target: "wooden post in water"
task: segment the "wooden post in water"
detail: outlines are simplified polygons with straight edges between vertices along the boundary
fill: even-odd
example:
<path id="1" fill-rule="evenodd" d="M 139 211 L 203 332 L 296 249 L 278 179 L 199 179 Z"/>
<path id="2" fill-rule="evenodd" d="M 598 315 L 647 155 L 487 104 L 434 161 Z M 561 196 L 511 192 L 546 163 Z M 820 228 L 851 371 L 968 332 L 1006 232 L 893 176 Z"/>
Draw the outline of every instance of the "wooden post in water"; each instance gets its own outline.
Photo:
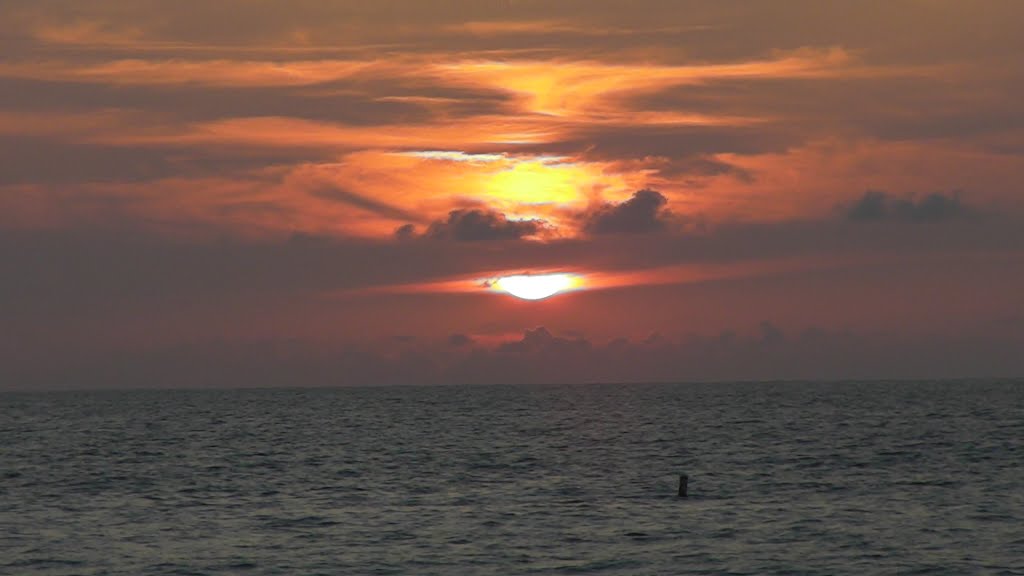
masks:
<path id="1" fill-rule="evenodd" d="M 688 481 L 689 477 L 685 474 L 681 474 L 679 479 L 678 497 L 687 497 Z"/>

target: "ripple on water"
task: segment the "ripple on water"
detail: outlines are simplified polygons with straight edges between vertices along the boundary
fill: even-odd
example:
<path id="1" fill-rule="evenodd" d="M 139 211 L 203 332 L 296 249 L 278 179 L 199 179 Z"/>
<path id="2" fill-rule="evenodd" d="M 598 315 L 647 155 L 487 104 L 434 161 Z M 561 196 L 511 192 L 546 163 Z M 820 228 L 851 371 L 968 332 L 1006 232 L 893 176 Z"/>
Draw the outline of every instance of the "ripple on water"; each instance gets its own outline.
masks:
<path id="1" fill-rule="evenodd" d="M 683 385 L 126 392 L 3 395 L 0 405 L 0 574 L 558 574 L 1023 573 L 1024 465 L 1019 451 L 1024 419 L 1024 387 L 1019 381 L 970 383 Z M 679 472 L 690 474 L 689 499 L 674 496 Z"/>

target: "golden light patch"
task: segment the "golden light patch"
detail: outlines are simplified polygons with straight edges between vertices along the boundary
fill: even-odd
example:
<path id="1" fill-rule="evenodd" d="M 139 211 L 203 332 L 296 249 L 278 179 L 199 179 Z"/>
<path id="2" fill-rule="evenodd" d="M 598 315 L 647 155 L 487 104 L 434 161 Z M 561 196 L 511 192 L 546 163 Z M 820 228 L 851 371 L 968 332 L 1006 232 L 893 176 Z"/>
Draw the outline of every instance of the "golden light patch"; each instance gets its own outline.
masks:
<path id="1" fill-rule="evenodd" d="M 567 203 L 581 200 L 577 182 L 589 180 L 592 176 L 579 166 L 567 165 L 547 165 L 540 162 L 524 161 L 489 176 L 484 189 L 489 196 L 522 204 L 553 203 Z"/>
<path id="2" fill-rule="evenodd" d="M 562 292 L 578 288 L 582 285 L 581 279 L 571 274 L 555 274 L 534 275 L 526 274 L 501 277 L 490 286 L 494 289 L 505 292 L 521 299 L 530 300 L 540 300 Z"/>
<path id="3" fill-rule="evenodd" d="M 361 154 L 357 163 L 359 180 L 347 178 L 355 170 L 346 170 L 340 185 L 373 193 L 377 182 L 386 182 L 387 188 L 377 193 L 403 205 L 414 205 L 431 219 L 443 218 L 451 209 L 464 205 L 467 198 L 473 199 L 493 210 L 503 213 L 510 220 L 542 219 L 561 235 L 571 235 L 575 223 L 564 218 L 566 210 L 580 210 L 597 195 L 608 201 L 621 201 L 646 183 L 648 177 L 641 171 L 609 171 L 607 163 L 582 162 L 559 156 L 533 155 L 482 154 L 439 150 L 424 150 L 382 154 L 371 158 L 369 154 Z M 381 178 L 372 180 L 365 176 L 381 171 Z M 407 199 L 397 195 L 396 191 L 410 191 Z"/>

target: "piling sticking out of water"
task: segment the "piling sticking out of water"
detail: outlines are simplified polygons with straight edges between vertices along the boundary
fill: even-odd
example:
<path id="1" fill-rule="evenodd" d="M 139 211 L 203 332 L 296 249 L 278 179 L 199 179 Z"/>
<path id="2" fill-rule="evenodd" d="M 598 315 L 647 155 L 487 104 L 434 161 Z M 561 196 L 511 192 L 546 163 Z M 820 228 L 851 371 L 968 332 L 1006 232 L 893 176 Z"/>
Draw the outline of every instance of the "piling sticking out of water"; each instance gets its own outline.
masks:
<path id="1" fill-rule="evenodd" d="M 685 474 L 681 474 L 679 479 L 678 497 L 687 497 L 688 481 L 689 477 Z"/>

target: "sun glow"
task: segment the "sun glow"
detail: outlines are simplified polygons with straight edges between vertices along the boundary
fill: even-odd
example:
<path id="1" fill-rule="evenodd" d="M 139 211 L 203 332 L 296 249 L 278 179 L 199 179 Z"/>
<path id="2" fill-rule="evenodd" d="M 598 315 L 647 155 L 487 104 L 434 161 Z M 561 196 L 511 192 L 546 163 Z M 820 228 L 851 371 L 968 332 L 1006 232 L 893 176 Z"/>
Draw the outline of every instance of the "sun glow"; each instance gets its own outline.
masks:
<path id="1" fill-rule="evenodd" d="M 584 201 L 584 197 L 580 193 L 581 183 L 595 182 L 595 176 L 588 167 L 572 164 L 555 164 L 539 160 L 516 160 L 508 167 L 491 174 L 482 188 L 490 197 L 522 204 L 560 204 Z"/>
<path id="2" fill-rule="evenodd" d="M 498 290 L 506 292 L 521 299 L 532 300 L 537 300 L 549 297 L 555 294 L 576 288 L 581 284 L 578 277 L 568 274 L 555 274 L 535 275 L 525 274 L 503 277 L 494 282 L 492 287 Z"/>

